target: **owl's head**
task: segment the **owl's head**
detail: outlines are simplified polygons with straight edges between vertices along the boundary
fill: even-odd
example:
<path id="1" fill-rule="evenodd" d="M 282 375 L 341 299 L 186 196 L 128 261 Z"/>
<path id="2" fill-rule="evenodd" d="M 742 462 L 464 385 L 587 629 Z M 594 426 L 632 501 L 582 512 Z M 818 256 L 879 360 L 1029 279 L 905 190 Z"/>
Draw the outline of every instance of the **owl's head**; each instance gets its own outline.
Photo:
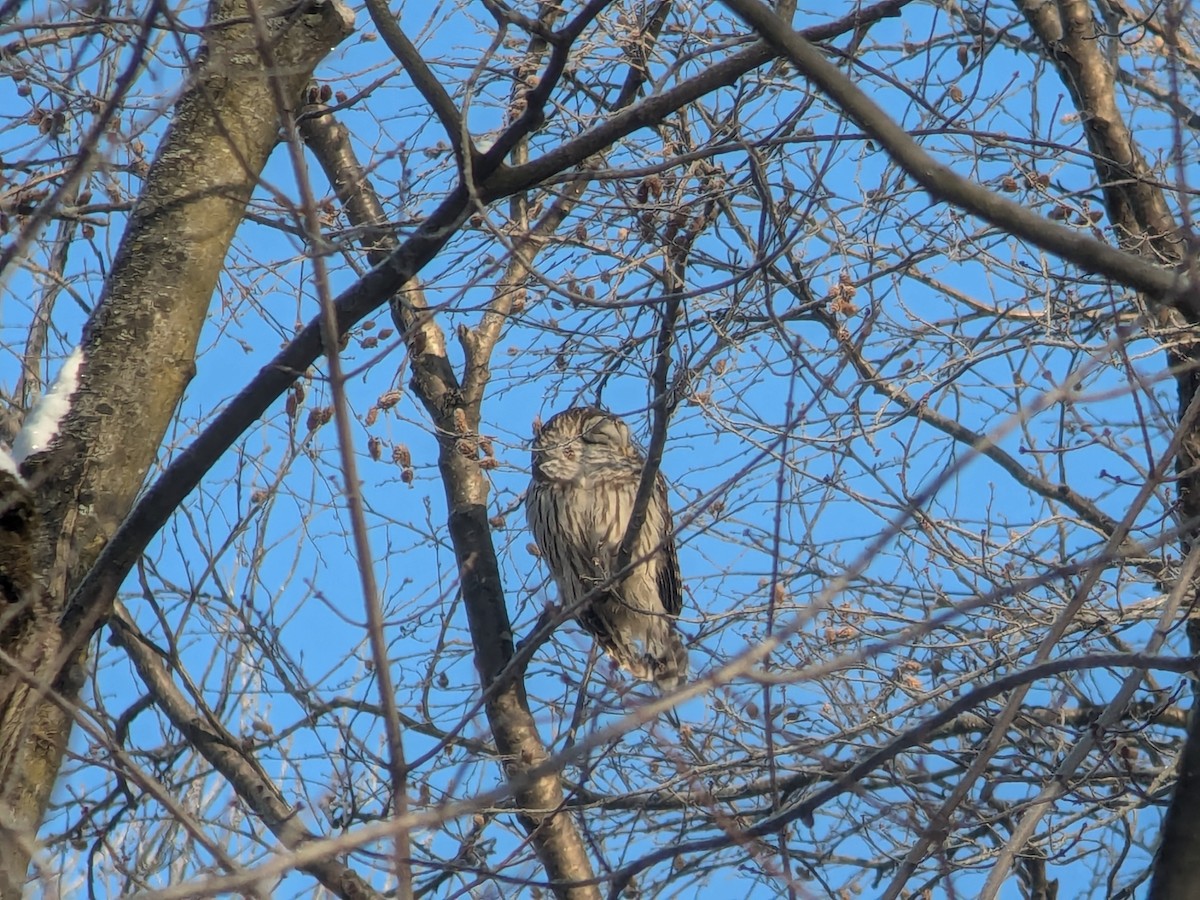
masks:
<path id="1" fill-rule="evenodd" d="M 532 451 L 533 478 L 544 481 L 573 481 L 585 476 L 598 476 L 613 465 L 638 458 L 628 427 L 618 418 L 593 407 L 576 407 L 557 414 L 535 433 Z"/>

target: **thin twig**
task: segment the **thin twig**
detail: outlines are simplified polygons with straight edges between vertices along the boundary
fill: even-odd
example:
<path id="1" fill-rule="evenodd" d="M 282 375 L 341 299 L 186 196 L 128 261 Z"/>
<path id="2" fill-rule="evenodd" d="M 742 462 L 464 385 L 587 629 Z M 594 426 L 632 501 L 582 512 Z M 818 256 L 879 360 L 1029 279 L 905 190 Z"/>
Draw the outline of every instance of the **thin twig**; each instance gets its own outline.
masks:
<path id="1" fill-rule="evenodd" d="M 930 156 L 844 73 L 831 63 L 810 42 L 782 22 L 771 10 L 757 0 L 720 0 L 748 23 L 888 152 L 889 156 L 934 198 L 958 206 L 993 225 L 1063 259 L 1145 293 L 1162 303 L 1200 318 L 1200 289 L 1185 272 L 1156 265 L 1080 232 L 1058 225 L 1017 203 L 963 177 Z"/>
<path id="2" fill-rule="evenodd" d="M 116 603 L 110 622 L 113 641 L 125 651 L 158 706 L 189 743 L 227 780 L 238 796 L 288 849 L 294 850 L 320 837 L 303 826 L 304 817 L 284 799 L 277 785 L 266 774 L 256 759 L 242 749 L 240 740 L 192 706 L 176 684 L 169 671 L 122 604 Z M 381 897 L 351 869 L 341 863 L 333 853 L 311 860 L 301 868 L 336 896 L 347 898 Z"/>
<path id="3" fill-rule="evenodd" d="M 428 103 L 442 125 L 456 154 L 461 158 L 464 151 L 468 154 L 475 152 L 468 142 L 464 148 L 463 141 L 463 128 L 461 114 L 440 80 L 432 71 L 397 22 L 384 0 L 365 0 L 366 7 L 381 37 L 408 74 L 414 85 Z"/>

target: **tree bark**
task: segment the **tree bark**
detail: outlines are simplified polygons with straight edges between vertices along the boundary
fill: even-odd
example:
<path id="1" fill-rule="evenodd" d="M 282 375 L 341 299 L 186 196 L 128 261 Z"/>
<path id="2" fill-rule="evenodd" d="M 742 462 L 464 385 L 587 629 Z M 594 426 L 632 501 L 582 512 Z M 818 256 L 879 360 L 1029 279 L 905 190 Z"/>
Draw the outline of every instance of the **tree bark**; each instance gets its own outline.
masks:
<path id="1" fill-rule="evenodd" d="M 725 5 L 743 17 L 887 149 L 892 158 L 936 198 L 950 202 L 1089 271 L 1140 292 L 1140 305 L 1155 312 L 1158 322 L 1180 333 L 1194 332 L 1200 321 L 1200 299 L 1195 268 L 1186 266 L 1185 241 L 1160 185 L 1164 182 L 1151 170 L 1122 114 L 1115 92 L 1116 74 L 1101 50 L 1100 36 L 1089 0 L 1016 1 L 1076 104 L 1119 250 L 1081 236 L 1074 238 L 1060 228 L 981 187 L 970 184 L 928 157 L 904 130 L 878 109 L 846 78 L 756 0 L 723 0 Z M 1175 793 L 1165 821 L 1150 898 L 1200 897 L 1200 885 L 1194 861 L 1200 853 L 1200 720 L 1193 714 Z M 1188 434 L 1178 443 L 1179 518 L 1183 527 L 1185 553 L 1200 533 L 1200 435 Z M 1200 343 L 1174 341 L 1168 351 L 1168 361 L 1177 375 L 1180 420 L 1200 388 Z M 1200 627 L 1193 618 L 1188 627 L 1193 653 L 1200 652 Z M 986 895 L 1005 873 L 994 873 L 984 890 Z M 1041 816 L 1041 806 L 1026 815 Z"/>
<path id="2" fill-rule="evenodd" d="M 1053 62 L 1080 115 L 1117 243 L 1122 249 L 1173 270 L 1185 262 L 1185 241 L 1162 188 L 1162 179 L 1151 170 L 1117 104 L 1115 70 L 1102 50 L 1101 33 L 1088 0 L 1066 0 L 1039 4 L 1020 0 L 1019 6 L 1042 44 L 1046 56 Z M 1151 900 L 1200 898 L 1197 860 L 1200 856 L 1200 725 L 1194 711 L 1198 695 L 1194 689 L 1193 712 L 1178 767 L 1178 779 L 1164 822 L 1149 894 Z M 1153 297 L 1142 297 L 1142 305 L 1155 310 L 1159 323 L 1176 331 L 1167 351 L 1168 363 L 1176 373 L 1181 424 L 1200 386 L 1200 345 L 1177 335 L 1196 331 L 1200 318 L 1194 306 L 1156 307 Z M 1200 435 L 1184 434 L 1176 461 L 1179 496 L 1177 516 L 1182 525 L 1184 554 L 1195 544 L 1200 516 Z M 1200 652 L 1200 621 L 1192 603 L 1187 631 L 1193 654 Z"/>
<path id="3" fill-rule="evenodd" d="M 203 61 L 182 98 L 131 217 L 101 299 L 84 330 L 80 384 L 58 441 L 45 452 L 31 456 L 22 469 L 32 487 L 37 523 L 31 535 L 31 564 L 37 580 L 18 600 L 4 604 L 0 626 L 0 898 L 19 897 L 33 845 L 71 730 L 73 701 L 83 684 L 83 646 L 111 608 L 111 596 L 98 598 L 82 619 L 67 629 L 60 622 L 64 603 L 130 509 L 195 368 L 195 348 L 230 242 L 278 135 L 280 121 L 271 81 L 297 102 L 317 63 L 352 30 L 352 14 L 337 1 L 298 12 L 284 5 L 261 11 L 270 34 L 257 34 L 243 0 L 226 0 L 211 4 Z M 277 69 L 267 72 L 258 49 L 269 41 Z"/>
<path id="4" fill-rule="evenodd" d="M 489 723 L 508 776 L 522 775 L 546 762 L 550 755 L 540 737 L 519 675 L 500 678 L 514 655 L 514 640 L 487 512 L 488 479 L 480 463 L 479 437 L 483 391 L 487 378 L 491 343 L 476 336 L 480 330 L 462 332 L 467 372 L 461 383 L 447 356 L 445 336 L 428 307 L 419 284 L 411 281 L 392 301 L 392 316 L 410 351 L 413 390 L 429 414 L 439 439 L 439 468 L 447 502 L 449 532 L 454 550 Z M 515 793 L 519 820 L 529 835 L 556 896 L 565 900 L 595 900 L 600 896 L 583 837 L 565 804 L 561 778 L 548 772 Z M 328 119 L 310 118 L 301 123 L 303 131 L 355 226 L 365 228 L 373 247 L 367 255 L 376 264 L 385 263 L 396 238 L 382 231 L 385 216 L 340 127 Z"/>

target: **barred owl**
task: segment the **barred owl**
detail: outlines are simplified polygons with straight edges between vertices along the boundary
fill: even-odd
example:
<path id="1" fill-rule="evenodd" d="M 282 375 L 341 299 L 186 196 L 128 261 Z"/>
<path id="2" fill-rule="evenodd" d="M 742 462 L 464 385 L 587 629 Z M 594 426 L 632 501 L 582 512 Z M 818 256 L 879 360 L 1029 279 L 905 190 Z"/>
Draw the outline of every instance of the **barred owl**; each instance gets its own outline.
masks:
<path id="1" fill-rule="evenodd" d="M 553 417 L 535 435 L 532 453 L 532 480 L 526 500 L 529 525 L 543 559 L 548 563 L 562 602 L 610 656 L 637 678 L 654 681 L 659 687 L 669 690 L 685 680 L 688 656 L 674 622 L 682 606 L 681 582 L 665 482 L 660 473 L 633 551 L 630 571 L 613 584 L 619 550 L 634 504 L 644 462 L 623 421 L 594 407 L 571 408 Z"/>

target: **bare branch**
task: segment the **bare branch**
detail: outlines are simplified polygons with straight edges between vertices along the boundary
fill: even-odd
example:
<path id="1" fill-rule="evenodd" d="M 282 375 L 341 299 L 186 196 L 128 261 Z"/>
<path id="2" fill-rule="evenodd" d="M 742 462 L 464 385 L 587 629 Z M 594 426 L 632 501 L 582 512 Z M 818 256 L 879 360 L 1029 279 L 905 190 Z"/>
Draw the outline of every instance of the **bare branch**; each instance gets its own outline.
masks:
<path id="1" fill-rule="evenodd" d="M 319 837 L 304 827 L 302 812 L 284 799 L 278 787 L 252 755 L 242 749 L 242 742 L 210 717 L 205 717 L 191 706 L 156 653 L 122 605 L 117 604 L 109 620 L 113 639 L 129 656 L 157 704 L 180 732 L 229 782 L 243 802 L 250 806 L 286 848 L 293 850 Z M 333 854 L 300 866 L 335 896 L 346 898 L 377 898 L 382 897 Z"/>
<path id="2" fill-rule="evenodd" d="M 721 0 L 782 53 L 808 78 L 842 107 L 855 122 L 887 149 L 892 158 L 936 199 L 957 206 L 1061 258 L 1147 294 L 1166 305 L 1200 318 L 1200 292 L 1187 273 L 1151 264 L 1090 237 L 1055 224 L 1020 205 L 962 177 L 933 159 L 899 126 L 801 35 L 793 31 L 758 0 Z"/>
<path id="3" fill-rule="evenodd" d="M 418 89 L 442 124 L 451 145 L 459 157 L 476 152 L 473 146 L 463 146 L 464 133 L 461 113 L 441 82 L 428 66 L 418 51 L 398 24 L 384 0 L 366 0 L 366 7 L 380 34 L 389 48 L 408 73 L 414 85 Z"/>

